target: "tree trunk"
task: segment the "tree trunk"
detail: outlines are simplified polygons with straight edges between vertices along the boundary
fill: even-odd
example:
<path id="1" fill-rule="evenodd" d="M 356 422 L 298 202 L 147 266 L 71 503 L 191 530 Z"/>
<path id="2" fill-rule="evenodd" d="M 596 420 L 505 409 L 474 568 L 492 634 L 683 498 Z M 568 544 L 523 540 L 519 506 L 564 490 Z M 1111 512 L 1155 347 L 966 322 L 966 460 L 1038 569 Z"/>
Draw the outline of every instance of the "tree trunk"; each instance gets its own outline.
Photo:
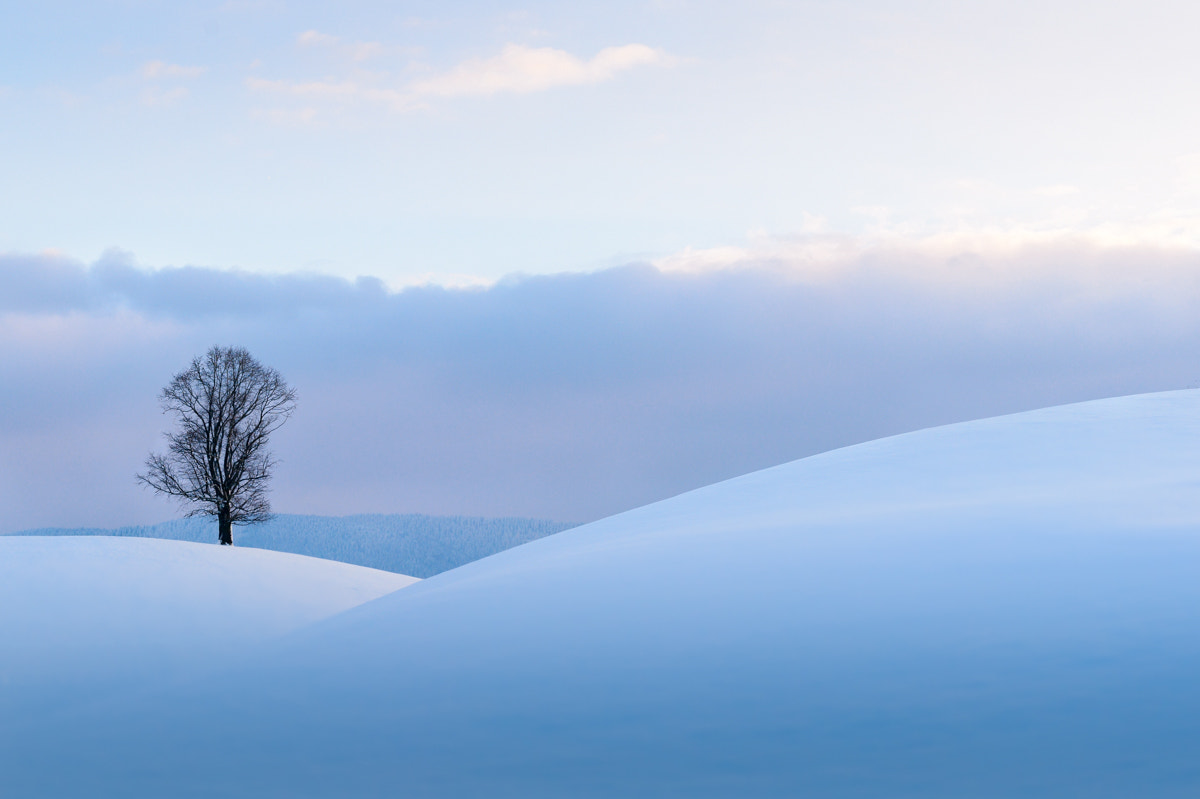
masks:
<path id="1" fill-rule="evenodd" d="M 219 515 L 219 543 L 222 545 L 232 545 L 232 527 L 230 515 L 229 511 L 222 511 Z"/>

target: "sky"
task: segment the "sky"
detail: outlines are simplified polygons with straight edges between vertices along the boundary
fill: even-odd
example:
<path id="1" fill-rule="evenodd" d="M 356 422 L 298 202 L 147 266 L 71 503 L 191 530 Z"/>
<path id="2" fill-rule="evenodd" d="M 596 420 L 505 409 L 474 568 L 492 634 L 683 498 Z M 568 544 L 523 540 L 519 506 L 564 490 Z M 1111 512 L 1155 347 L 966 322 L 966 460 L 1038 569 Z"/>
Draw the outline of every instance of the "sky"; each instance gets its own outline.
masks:
<path id="1" fill-rule="evenodd" d="M 277 0 L 0 3 L 0 504 L 0 529 L 158 522 L 179 513 L 131 479 L 170 422 L 158 413 L 156 392 L 195 355 L 214 345 L 241 345 L 285 374 L 301 396 L 298 414 L 277 436 L 276 510 L 309 513 L 409 512 L 521 515 L 580 522 L 828 448 L 935 424 L 1077 400 L 1197 385 L 1200 244 L 1200 61 L 1193 52 L 1200 7 L 1180 2 L 904 2 L 312 3 Z"/>
<path id="2" fill-rule="evenodd" d="M 508 274 L 590 270 L 697 249 L 736 246 L 818 232 L 867 236 L 989 231 L 1018 236 L 1073 231 L 1119 241 L 1197 243 L 1200 232 L 1200 114 L 1193 97 L 1200 70 L 1191 33 L 1200 25 L 1200 7 L 1186 2 L 937 2 L 702 2 L 675 0 L 560 3 L 214 0 L 210 2 L 6 2 L 0 36 L 0 252 L 59 252 L 89 262 L 116 246 L 151 267 L 186 266 L 379 277 L 389 285 L 491 281 Z"/>

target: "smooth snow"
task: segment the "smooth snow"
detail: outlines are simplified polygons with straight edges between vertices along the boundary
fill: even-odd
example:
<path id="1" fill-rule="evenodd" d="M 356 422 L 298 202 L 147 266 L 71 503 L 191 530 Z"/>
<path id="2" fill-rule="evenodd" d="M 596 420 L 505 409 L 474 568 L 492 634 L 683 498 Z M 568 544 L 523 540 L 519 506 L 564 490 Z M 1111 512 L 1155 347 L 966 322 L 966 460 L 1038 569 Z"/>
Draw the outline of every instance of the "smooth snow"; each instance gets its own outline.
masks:
<path id="1" fill-rule="evenodd" d="M 573 526 L 565 523 L 517 517 L 494 518 L 408 514 L 382 515 L 376 514 L 333 517 L 278 514 L 268 521 L 234 529 L 235 546 L 286 552 L 339 561 L 424 578 Z M 217 544 L 217 522 L 210 517 L 191 517 L 153 525 L 116 528 L 47 528 L 3 534 L 8 535 L 102 535 L 156 538 Z"/>
<path id="2" fill-rule="evenodd" d="M 147 539 L 83 537 L 0 537 L 0 542 L 0 729 L 27 717 L 39 717 L 84 703 L 91 703 L 143 684 L 218 666 L 248 648 L 414 583 L 416 578 L 305 557 L 256 550 Z"/>
<path id="3" fill-rule="evenodd" d="M 1200 394 L 1186 391 L 1101 401 L 928 430 L 831 452 L 739 478 L 527 544 L 442 574 L 302 630 L 212 680 L 173 686 L 116 707 L 28 727 L 0 748 L 0 794 L 25 796 L 420 797 L 1065 797 L 1191 797 L 1200 790 Z"/>

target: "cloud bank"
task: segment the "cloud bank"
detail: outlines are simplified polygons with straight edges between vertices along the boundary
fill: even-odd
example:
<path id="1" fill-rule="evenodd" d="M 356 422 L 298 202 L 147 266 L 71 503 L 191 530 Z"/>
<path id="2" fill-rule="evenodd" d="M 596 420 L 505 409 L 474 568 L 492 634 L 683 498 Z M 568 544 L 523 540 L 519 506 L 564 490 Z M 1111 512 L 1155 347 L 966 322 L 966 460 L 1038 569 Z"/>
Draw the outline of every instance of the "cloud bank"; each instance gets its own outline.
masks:
<path id="1" fill-rule="evenodd" d="M 165 429 L 155 394 L 192 356 L 215 344 L 240 344 L 283 373 L 300 391 L 299 411 L 274 442 L 281 461 L 274 496 L 277 511 L 317 513 L 414 512 L 536 516 L 572 521 L 592 519 L 725 478 L 842 445 L 937 424 L 1098 397 L 1185 387 L 1200 383 L 1200 257 L 1193 251 L 1048 242 L 999 251 L 862 248 L 814 238 L 765 252 L 686 253 L 659 265 L 639 264 L 594 273 L 514 278 L 480 289 L 412 288 L 392 294 L 377 280 L 297 274 L 268 276 L 190 267 L 146 271 L 116 252 L 90 265 L 51 255 L 0 257 L 0 502 L 7 510 L 0 531 L 45 525 L 124 524 L 169 519 L 175 507 L 143 492 L 132 478 Z"/>

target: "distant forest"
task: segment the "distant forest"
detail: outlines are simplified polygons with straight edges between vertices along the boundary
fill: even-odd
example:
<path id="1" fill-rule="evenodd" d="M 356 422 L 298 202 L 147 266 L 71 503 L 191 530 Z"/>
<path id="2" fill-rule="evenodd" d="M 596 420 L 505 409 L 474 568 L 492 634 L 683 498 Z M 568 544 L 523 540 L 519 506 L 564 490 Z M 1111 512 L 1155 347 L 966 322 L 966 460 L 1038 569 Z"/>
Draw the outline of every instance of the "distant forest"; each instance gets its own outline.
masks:
<path id="1" fill-rule="evenodd" d="M 339 517 L 282 514 L 265 523 L 234 528 L 234 545 L 313 556 L 425 578 L 576 525 L 539 519 L 415 515 L 359 515 Z M 155 525 L 110 529 L 88 528 L 51 528 L 22 531 L 11 535 L 99 535 L 155 538 L 217 544 L 217 524 L 210 518 L 189 518 Z"/>

